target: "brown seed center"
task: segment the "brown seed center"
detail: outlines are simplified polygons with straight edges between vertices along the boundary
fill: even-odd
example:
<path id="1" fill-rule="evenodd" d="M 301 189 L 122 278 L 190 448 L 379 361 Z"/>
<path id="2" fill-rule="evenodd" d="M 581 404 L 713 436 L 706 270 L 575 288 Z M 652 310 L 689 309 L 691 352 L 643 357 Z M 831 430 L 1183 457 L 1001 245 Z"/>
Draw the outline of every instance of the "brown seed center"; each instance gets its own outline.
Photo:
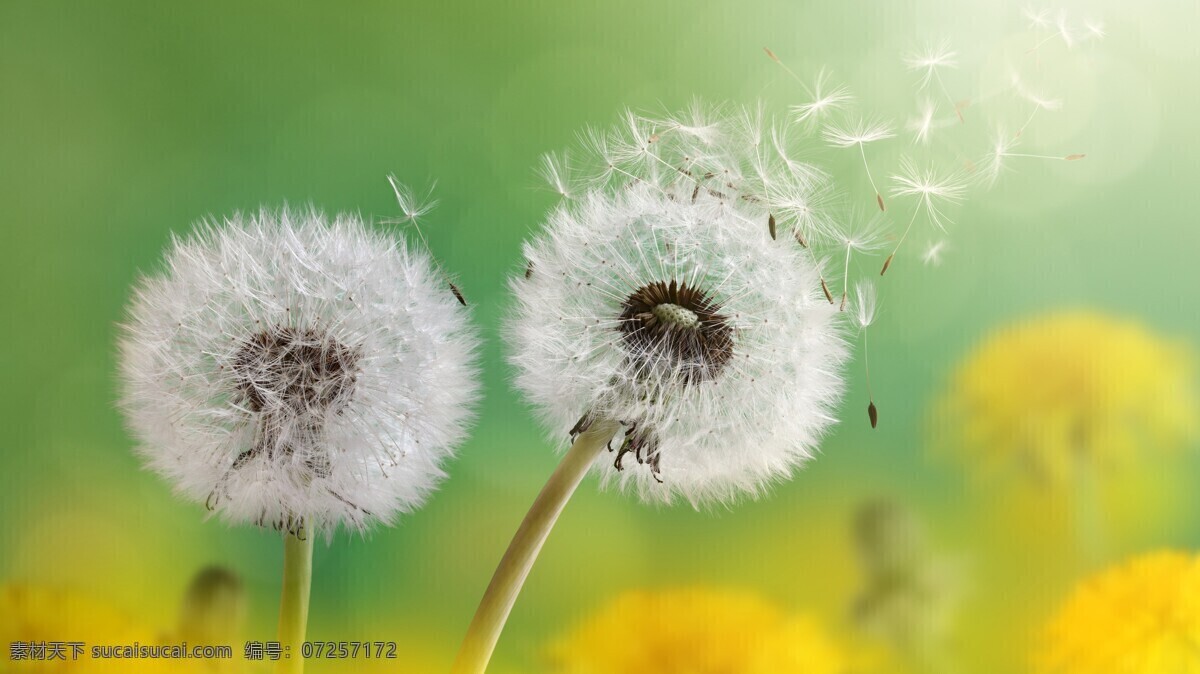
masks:
<path id="1" fill-rule="evenodd" d="M 720 305 L 700 289 L 672 280 L 654 282 L 638 288 L 624 300 L 620 317 L 620 329 L 632 358 L 652 364 L 665 360 L 680 371 L 687 384 L 714 377 L 733 356 L 733 331 L 728 318 L 720 314 Z"/>
<path id="2" fill-rule="evenodd" d="M 234 358 L 232 367 L 236 385 L 247 407 L 254 412 L 275 414 L 320 415 L 330 411 L 339 412 L 349 400 L 356 382 L 356 367 L 360 357 L 359 349 L 344 345 L 326 334 L 315 330 L 286 327 L 273 327 L 254 335 L 245 342 Z"/>

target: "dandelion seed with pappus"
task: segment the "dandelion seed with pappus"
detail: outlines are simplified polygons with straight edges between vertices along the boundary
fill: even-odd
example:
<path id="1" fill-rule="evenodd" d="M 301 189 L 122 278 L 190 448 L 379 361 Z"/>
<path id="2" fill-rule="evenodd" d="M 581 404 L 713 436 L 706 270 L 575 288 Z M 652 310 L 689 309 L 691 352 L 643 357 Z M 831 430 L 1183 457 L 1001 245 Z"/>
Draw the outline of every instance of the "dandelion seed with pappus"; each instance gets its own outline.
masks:
<path id="1" fill-rule="evenodd" d="M 869 353 L 867 338 L 867 329 L 874 323 L 877 309 L 877 293 L 874 284 L 867 281 L 861 281 L 855 285 L 855 297 L 853 303 L 853 319 L 859 330 L 863 340 L 864 364 L 865 380 L 869 398 L 868 417 L 872 428 L 876 428 L 878 423 L 878 410 L 874 400 L 870 382 Z"/>
<path id="2" fill-rule="evenodd" d="M 924 90 L 935 80 L 940 90 L 951 107 L 955 111 L 960 123 L 965 122 L 961 110 L 962 105 L 956 102 L 947 89 L 941 75 L 942 69 L 957 68 L 957 53 L 951 49 L 948 42 L 943 42 L 935 46 L 928 47 L 925 51 L 905 57 L 904 62 L 908 69 L 922 73 L 918 88 Z"/>
<path id="3" fill-rule="evenodd" d="M 909 159 L 901 159 L 901 172 L 893 176 L 893 180 L 896 184 L 891 193 L 894 197 L 917 197 L 918 202 L 906 227 L 892 252 L 886 259 L 880 272 L 881 277 L 888 270 L 896 254 L 906 239 L 919 214 L 924 212 L 930 223 L 944 232 L 947 219 L 941 209 L 947 204 L 957 204 L 962 200 L 967 184 L 956 174 L 939 174 L 931 168 L 922 169 Z"/>
<path id="4" fill-rule="evenodd" d="M 230 521 L 280 529 L 285 537 L 284 593 L 280 621 L 281 642 L 301 642 L 306 619 L 313 539 L 341 527 L 358 531 L 418 508 L 444 475 L 442 466 L 465 435 L 478 389 L 475 359 L 477 339 L 466 314 L 429 258 L 391 236 L 371 230 L 358 216 L 286 208 L 205 221 L 190 235 L 172 240 L 162 272 L 145 276 L 136 287 L 120 341 L 121 404 L 147 466 L 170 481 L 181 494 Z M 304 659 L 293 658 L 287 671 L 299 671 Z"/>
<path id="5" fill-rule="evenodd" d="M 855 147 L 859 149 L 865 171 L 872 188 L 874 190 L 878 207 L 882 211 L 886 210 L 882 195 L 873 178 L 865 153 L 864 146 L 869 143 L 894 137 L 892 127 L 886 123 L 859 118 L 845 125 L 826 125 L 824 132 L 824 137 L 827 143 L 835 147 L 844 148 Z"/>
<path id="6" fill-rule="evenodd" d="M 1018 137 L 1009 134 L 1002 128 L 997 128 L 993 135 L 993 139 L 990 151 L 983 160 L 984 169 L 979 173 L 979 178 L 986 186 L 994 186 L 998 181 L 1001 174 L 1008 169 L 1009 159 L 1033 159 L 1055 161 L 1076 161 L 1084 159 L 1086 155 L 1082 153 L 1075 153 L 1064 155 L 1054 155 L 1014 152 L 1013 150 L 1018 144 Z"/>

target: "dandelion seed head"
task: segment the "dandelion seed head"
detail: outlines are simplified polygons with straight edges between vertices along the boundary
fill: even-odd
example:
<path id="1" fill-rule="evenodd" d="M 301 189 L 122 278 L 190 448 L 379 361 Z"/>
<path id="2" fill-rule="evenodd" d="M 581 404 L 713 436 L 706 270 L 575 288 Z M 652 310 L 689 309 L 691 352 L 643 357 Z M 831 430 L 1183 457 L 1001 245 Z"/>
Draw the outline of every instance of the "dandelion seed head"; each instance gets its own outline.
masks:
<path id="1" fill-rule="evenodd" d="M 857 146 L 893 137 L 894 135 L 891 125 L 885 122 L 863 118 L 859 117 L 845 124 L 828 124 L 824 129 L 823 137 L 831 146 L 844 148 Z"/>
<path id="2" fill-rule="evenodd" d="M 936 110 L 935 104 L 931 101 L 926 100 L 921 103 L 918 116 L 911 121 L 908 126 L 909 130 L 913 132 L 913 143 L 928 144 L 931 132 L 934 126 L 934 117 Z"/>
<path id="3" fill-rule="evenodd" d="M 792 106 L 793 119 L 797 124 L 820 123 L 825 116 L 834 111 L 843 109 L 853 98 L 848 87 L 831 84 L 831 74 L 823 68 L 818 73 L 811 87 L 803 85 L 808 98 L 808 102 L 798 105 Z"/>
<path id="4" fill-rule="evenodd" d="M 173 483 L 178 491 L 231 521 L 294 530 L 313 525 L 330 533 L 339 525 L 358 530 L 418 507 L 443 475 L 441 466 L 464 436 L 477 392 L 475 365 L 476 338 L 465 314 L 428 256 L 369 228 L 355 215 L 328 217 L 316 210 L 283 209 L 202 222 L 193 234 L 172 240 L 162 272 L 145 277 L 137 284 L 119 343 L 122 406 L 145 463 Z M 405 215 L 412 220 L 426 208 L 397 188 Z"/>
<path id="5" fill-rule="evenodd" d="M 1032 7 L 1027 6 L 1022 9 L 1022 13 L 1027 20 L 1031 28 L 1049 28 L 1051 24 L 1050 13 L 1049 9 L 1035 9 Z"/>
<path id="6" fill-rule="evenodd" d="M 1107 34 L 1103 21 L 1090 19 L 1085 21 L 1084 24 L 1088 37 L 1092 39 L 1097 40 L 1105 38 Z"/>
<path id="7" fill-rule="evenodd" d="M 886 221 L 882 214 L 872 211 L 867 214 L 857 208 L 849 219 L 849 225 L 845 227 L 840 239 L 841 246 L 852 251 L 863 253 L 879 250 L 883 246 L 886 229 Z"/>
<path id="8" fill-rule="evenodd" d="M 981 182 L 989 187 L 996 184 L 1003 172 L 1009 169 L 1007 160 L 1012 150 L 1017 144 L 1017 139 L 1013 134 L 1002 127 L 997 127 L 993 132 L 989 150 L 982 163 L 982 169 L 978 175 Z"/>
<path id="9" fill-rule="evenodd" d="M 900 172 L 892 176 L 895 185 L 891 191 L 892 195 L 898 197 L 915 196 L 921 201 L 931 222 L 943 230 L 946 219 L 941 209 L 947 204 L 954 204 L 962 201 L 967 186 L 958 174 L 939 174 L 933 167 L 923 168 L 908 158 L 901 158 Z"/>
<path id="10" fill-rule="evenodd" d="M 569 166 L 569 158 L 557 156 L 549 153 L 542 156 L 539 173 L 548 185 L 562 198 L 566 199 L 572 197 L 574 190 L 566 167 Z"/>
<path id="11" fill-rule="evenodd" d="M 610 419 L 622 424 L 610 454 L 595 465 L 604 483 L 632 491 L 648 501 L 686 500 L 696 506 L 757 494 L 807 460 L 833 420 L 832 409 L 841 392 L 840 370 L 847 353 L 835 309 L 825 300 L 812 256 L 787 236 L 771 237 L 766 223 L 779 204 L 774 190 L 805 190 L 789 178 L 790 166 L 775 155 L 769 125 L 760 124 L 754 111 L 712 117 L 719 126 L 708 142 L 664 130 L 675 128 L 661 119 L 649 128 L 655 140 L 653 161 L 619 165 L 612 181 L 554 209 L 541 233 L 524 248 L 537 273 L 511 282 L 518 304 L 508 323 L 518 387 L 535 406 L 555 438 L 589 419 Z"/>
<path id="12" fill-rule="evenodd" d="M 392 188 L 400 209 L 404 216 L 399 222 L 415 222 L 435 208 L 439 204 L 437 200 L 431 197 L 435 186 L 431 186 L 427 194 L 423 196 L 418 194 L 409 186 L 400 182 L 393 176 L 388 175 L 388 181 Z"/>
<path id="13" fill-rule="evenodd" d="M 1065 10 L 1060 10 L 1057 15 L 1055 24 L 1058 30 L 1058 34 L 1068 48 L 1072 48 L 1076 42 L 1072 27 L 1069 24 L 1067 14 Z"/>
<path id="14" fill-rule="evenodd" d="M 921 72 L 920 86 L 923 88 L 929 85 L 938 69 L 951 68 L 957 67 L 957 52 L 951 49 L 948 42 L 944 41 L 935 45 L 931 45 L 921 52 L 905 56 L 903 62 L 908 69 Z"/>

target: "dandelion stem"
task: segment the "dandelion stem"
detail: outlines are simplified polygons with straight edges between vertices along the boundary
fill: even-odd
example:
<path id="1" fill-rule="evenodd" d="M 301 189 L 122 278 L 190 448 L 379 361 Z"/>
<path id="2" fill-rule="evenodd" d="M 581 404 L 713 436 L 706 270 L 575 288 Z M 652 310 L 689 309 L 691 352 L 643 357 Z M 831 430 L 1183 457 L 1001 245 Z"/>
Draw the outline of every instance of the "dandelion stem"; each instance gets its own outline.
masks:
<path id="1" fill-rule="evenodd" d="M 839 311 L 844 311 L 847 301 L 849 287 L 848 284 L 848 273 L 852 247 L 848 244 L 846 247 L 846 252 L 844 268 L 843 285 L 843 292 Z"/>
<path id="2" fill-rule="evenodd" d="M 913 214 L 900 239 L 892 252 L 886 260 L 880 273 L 881 277 L 886 272 L 896 254 L 906 238 L 917 216 L 921 209 L 921 201 L 914 210 Z"/>
<path id="3" fill-rule="evenodd" d="M 864 144 L 860 141 L 858 144 L 863 162 L 864 168 L 872 188 L 875 191 L 877 202 L 881 212 L 886 210 L 882 196 L 877 187 L 874 181 L 869 168 L 865 154 Z"/>
<path id="4" fill-rule="evenodd" d="M 1036 52 L 1039 48 L 1051 40 L 1057 37 L 1061 34 L 1061 30 L 1049 35 L 1027 50 L 1026 53 L 1032 53 Z"/>
<path id="5" fill-rule="evenodd" d="M 782 67 L 789 75 L 803 86 L 803 82 L 800 77 L 779 58 L 770 48 L 764 47 L 764 51 L 770 59 Z"/>
<path id="6" fill-rule="evenodd" d="M 1006 152 L 1002 156 L 1009 157 L 1026 158 L 1052 160 L 1073 161 L 1082 158 L 1083 154 L 1075 154 L 1064 156 L 1058 156 L 1034 154 L 1016 153 L 1010 153 Z"/>
<path id="7" fill-rule="evenodd" d="M 934 73 L 940 88 L 942 92 L 951 106 L 961 123 L 965 123 L 965 120 L 959 105 L 950 94 L 941 77 L 939 72 L 935 68 Z"/>
<path id="8" fill-rule="evenodd" d="M 867 329 L 865 326 L 862 331 L 863 337 L 864 361 L 865 381 L 869 399 L 868 414 L 870 423 L 873 429 L 877 427 L 878 413 L 873 398 L 873 394 L 870 382 L 869 357 L 869 351 L 867 337 Z"/>
<path id="9" fill-rule="evenodd" d="M 608 420 L 597 420 L 577 438 L 532 504 L 499 564 L 471 622 L 452 670 L 453 674 L 481 674 L 485 672 L 496 644 L 518 595 L 542 547 L 561 512 L 591 466 L 618 430 L 618 423 Z"/>
<path id="10" fill-rule="evenodd" d="M 301 649 L 306 633 L 311 588 L 312 562 L 315 534 L 309 528 L 303 527 L 295 533 L 285 534 L 283 579 L 278 630 L 279 644 L 290 648 L 290 657 L 283 657 L 278 661 L 277 672 L 281 674 L 302 674 L 304 666 Z"/>
<path id="11" fill-rule="evenodd" d="M 1040 104 L 1036 104 L 1033 110 L 1022 126 L 1017 131 L 1014 136 L 1015 138 L 1019 138 L 1025 130 L 1032 122 L 1037 113 L 1042 107 Z"/>

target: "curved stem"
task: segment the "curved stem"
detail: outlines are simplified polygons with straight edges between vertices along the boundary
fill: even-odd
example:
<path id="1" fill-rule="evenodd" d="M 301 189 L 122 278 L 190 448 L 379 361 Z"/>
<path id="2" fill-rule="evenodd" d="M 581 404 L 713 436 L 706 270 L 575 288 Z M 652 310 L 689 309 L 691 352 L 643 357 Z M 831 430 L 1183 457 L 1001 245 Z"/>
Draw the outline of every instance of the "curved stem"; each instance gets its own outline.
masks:
<path id="1" fill-rule="evenodd" d="M 285 648 L 290 648 L 278 662 L 277 671 L 281 674 L 302 674 L 304 667 L 302 645 L 305 638 L 311 589 L 312 563 L 315 533 L 305 526 L 296 534 L 289 533 L 285 535 L 284 566 L 278 632 L 280 644 Z"/>
<path id="2" fill-rule="evenodd" d="M 481 674 L 485 672 L 496 644 L 517 597 L 542 547 L 561 512 L 590 467 L 618 430 L 618 423 L 608 420 L 597 420 L 577 438 L 532 504 L 498 566 L 469 627 L 452 670 L 453 674 Z"/>

